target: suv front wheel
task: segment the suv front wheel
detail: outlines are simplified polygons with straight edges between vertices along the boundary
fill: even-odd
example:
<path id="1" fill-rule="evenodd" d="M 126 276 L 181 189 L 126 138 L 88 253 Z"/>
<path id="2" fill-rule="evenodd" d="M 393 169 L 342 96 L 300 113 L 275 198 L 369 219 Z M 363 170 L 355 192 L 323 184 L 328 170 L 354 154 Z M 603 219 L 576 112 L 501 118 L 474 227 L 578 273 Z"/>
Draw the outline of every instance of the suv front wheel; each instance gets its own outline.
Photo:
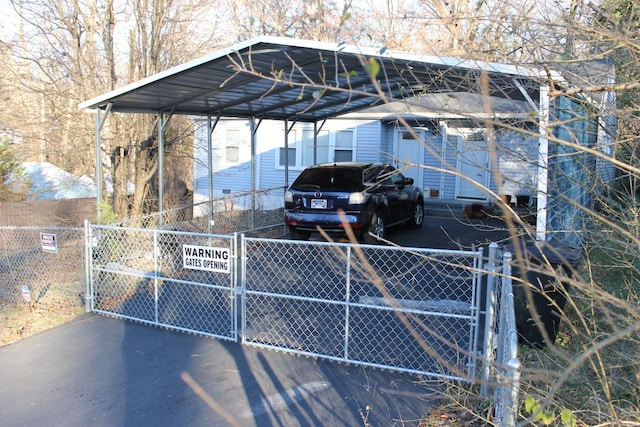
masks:
<path id="1" fill-rule="evenodd" d="M 418 200 L 414 206 L 412 216 L 407 222 L 408 227 L 413 228 L 420 228 L 424 221 L 424 206 L 421 200 Z"/>

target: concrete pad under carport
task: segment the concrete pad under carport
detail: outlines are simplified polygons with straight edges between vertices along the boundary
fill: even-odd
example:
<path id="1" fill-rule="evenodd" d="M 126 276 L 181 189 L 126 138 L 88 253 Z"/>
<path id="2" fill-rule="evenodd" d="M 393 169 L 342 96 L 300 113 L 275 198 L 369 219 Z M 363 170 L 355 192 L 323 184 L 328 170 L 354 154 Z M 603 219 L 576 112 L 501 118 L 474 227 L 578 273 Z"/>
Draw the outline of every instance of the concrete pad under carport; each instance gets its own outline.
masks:
<path id="1" fill-rule="evenodd" d="M 500 245 L 508 244 L 512 237 L 504 221 L 497 218 L 488 218 L 483 220 L 467 219 L 463 217 L 454 215 L 438 216 L 427 215 L 422 226 L 417 229 L 411 229 L 401 225 L 395 226 L 387 229 L 385 238 L 395 245 L 410 248 L 426 248 L 456 250 L 474 250 L 480 247 L 486 248 L 490 243 L 494 242 Z M 313 233 L 310 240 L 317 241 L 325 240 L 319 233 Z M 346 238 L 338 238 L 337 241 L 347 242 Z"/>
<path id="2" fill-rule="evenodd" d="M 511 237 L 505 222 L 496 218 L 488 218 L 483 220 L 469 219 L 458 216 L 435 216 L 427 215 L 421 228 L 417 229 L 411 229 L 401 226 L 389 228 L 386 238 L 395 244 L 406 247 L 428 248 L 458 250 L 472 250 L 481 247 L 485 247 L 494 242 L 500 245 L 508 243 Z"/>
<path id="3" fill-rule="evenodd" d="M 351 426 L 365 425 L 364 416 L 371 425 L 417 425 L 421 415 L 428 414 L 439 399 L 435 390 L 442 389 L 441 382 L 420 383 L 415 376 L 293 356 L 289 354 L 261 350 L 235 343 L 181 333 L 91 314 L 86 314 L 67 324 L 0 348 L 0 408 L 3 424 L 17 426 L 61 425 L 68 426 L 176 426 L 180 425 L 199 426 Z M 193 379 L 221 410 L 214 410 L 186 384 L 182 376 L 186 374 Z"/>

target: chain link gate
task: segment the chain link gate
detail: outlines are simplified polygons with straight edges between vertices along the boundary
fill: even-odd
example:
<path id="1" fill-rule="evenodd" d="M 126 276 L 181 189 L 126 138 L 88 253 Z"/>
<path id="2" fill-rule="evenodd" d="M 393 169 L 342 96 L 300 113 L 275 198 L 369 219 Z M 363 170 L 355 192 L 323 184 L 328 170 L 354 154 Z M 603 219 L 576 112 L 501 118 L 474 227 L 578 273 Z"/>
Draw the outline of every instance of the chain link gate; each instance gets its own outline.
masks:
<path id="1" fill-rule="evenodd" d="M 173 231 L 127 228 L 112 226 L 87 225 L 90 293 L 91 311 L 162 327 L 235 341 L 237 336 L 237 306 L 235 292 L 237 257 L 237 236 L 203 234 Z"/>
<path id="2" fill-rule="evenodd" d="M 462 251 L 419 249 L 320 242 L 296 242 L 281 240 L 242 237 L 242 279 L 241 328 L 242 342 L 246 344 L 343 362 L 447 378 L 468 380 L 475 377 L 479 343 L 480 294 L 479 289 L 482 266 L 482 251 Z"/>
<path id="3" fill-rule="evenodd" d="M 241 340 L 244 344 L 344 362 L 446 378 L 468 380 L 476 377 L 477 361 L 482 344 L 480 279 L 483 275 L 483 252 L 427 249 L 320 242 L 306 242 L 197 233 L 87 225 L 87 248 L 91 311 L 162 327 L 234 341 Z"/>

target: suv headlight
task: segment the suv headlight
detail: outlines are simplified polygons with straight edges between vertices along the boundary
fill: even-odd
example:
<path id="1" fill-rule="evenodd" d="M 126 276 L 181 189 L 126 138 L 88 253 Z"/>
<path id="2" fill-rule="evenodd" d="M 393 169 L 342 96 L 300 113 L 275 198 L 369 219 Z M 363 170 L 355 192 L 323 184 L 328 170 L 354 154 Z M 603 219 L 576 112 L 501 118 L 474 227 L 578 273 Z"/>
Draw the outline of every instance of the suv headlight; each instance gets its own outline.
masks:
<path id="1" fill-rule="evenodd" d="M 367 202 L 368 196 L 363 192 L 353 192 L 355 193 L 350 193 L 348 203 L 351 204 L 357 205 L 358 204 L 363 204 Z"/>
<path id="2" fill-rule="evenodd" d="M 285 195 L 284 199 L 285 203 L 290 202 L 288 203 L 293 203 L 293 194 L 292 192 L 287 190 L 285 193 Z"/>

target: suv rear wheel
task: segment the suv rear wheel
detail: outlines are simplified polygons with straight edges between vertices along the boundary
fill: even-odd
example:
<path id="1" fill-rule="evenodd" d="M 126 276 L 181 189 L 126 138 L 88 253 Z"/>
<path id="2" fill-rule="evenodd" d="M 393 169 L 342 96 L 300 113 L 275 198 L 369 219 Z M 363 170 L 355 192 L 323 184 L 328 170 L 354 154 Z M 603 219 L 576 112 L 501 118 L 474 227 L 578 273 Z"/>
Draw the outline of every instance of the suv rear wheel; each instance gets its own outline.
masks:
<path id="1" fill-rule="evenodd" d="M 371 224 L 369 228 L 365 233 L 363 237 L 364 243 L 370 244 L 374 244 L 379 243 L 379 239 L 383 239 L 385 235 L 385 230 L 386 224 L 383 216 L 377 213 L 375 213 L 372 218 Z"/>
<path id="2" fill-rule="evenodd" d="M 290 231 L 290 235 L 291 239 L 296 240 L 308 240 L 310 236 L 310 233 L 295 231 Z"/>

